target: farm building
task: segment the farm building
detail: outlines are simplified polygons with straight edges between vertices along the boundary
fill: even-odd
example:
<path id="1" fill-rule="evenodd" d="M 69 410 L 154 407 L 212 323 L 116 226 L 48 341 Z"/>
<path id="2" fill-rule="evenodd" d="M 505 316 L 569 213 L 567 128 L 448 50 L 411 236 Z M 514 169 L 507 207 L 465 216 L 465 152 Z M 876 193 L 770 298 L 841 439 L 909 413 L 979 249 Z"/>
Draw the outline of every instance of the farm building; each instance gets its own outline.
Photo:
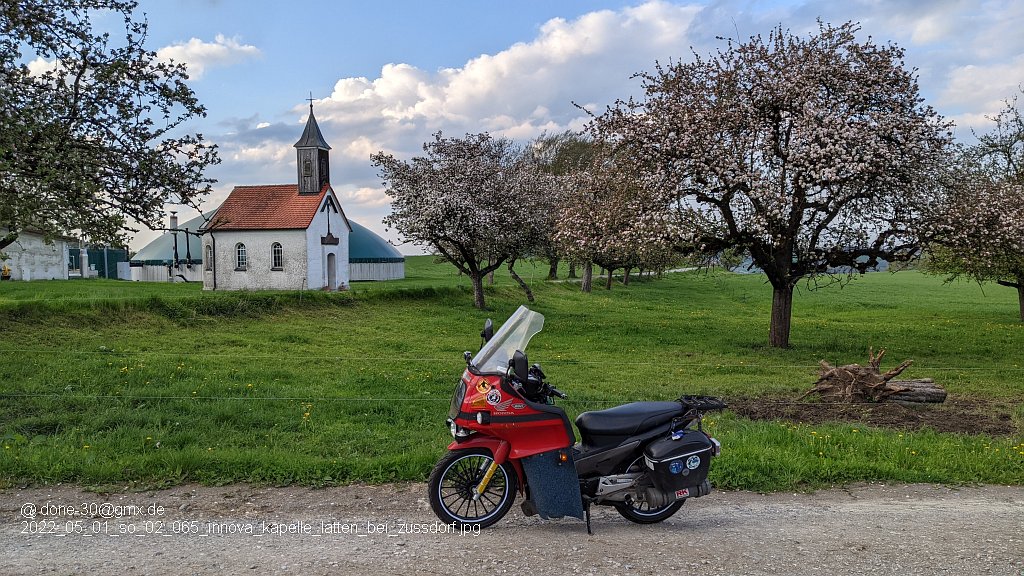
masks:
<path id="1" fill-rule="evenodd" d="M 374 281 L 400 279 L 405 277 L 404 271 L 405 259 L 398 250 L 382 238 L 367 228 L 350 219 L 351 230 L 349 241 L 349 251 L 350 277 L 352 281 Z"/>
<path id="2" fill-rule="evenodd" d="M 212 211 L 179 224 L 172 218 L 169 228 L 183 230 L 177 234 L 167 231 L 149 243 L 135 254 L 130 263 L 130 281 L 202 281 L 202 241 L 196 233 L 208 218 L 212 217 L 216 211 Z"/>
<path id="3" fill-rule="evenodd" d="M 56 238 L 48 243 L 42 234 L 29 231 L 22 231 L 16 241 L 2 250 L 8 257 L 0 263 L 0 269 L 5 265 L 10 269 L 11 280 L 69 279 L 70 259 L 69 241 L 78 242 L 67 238 Z M 7 228 L 0 228 L 0 237 L 7 234 Z"/>

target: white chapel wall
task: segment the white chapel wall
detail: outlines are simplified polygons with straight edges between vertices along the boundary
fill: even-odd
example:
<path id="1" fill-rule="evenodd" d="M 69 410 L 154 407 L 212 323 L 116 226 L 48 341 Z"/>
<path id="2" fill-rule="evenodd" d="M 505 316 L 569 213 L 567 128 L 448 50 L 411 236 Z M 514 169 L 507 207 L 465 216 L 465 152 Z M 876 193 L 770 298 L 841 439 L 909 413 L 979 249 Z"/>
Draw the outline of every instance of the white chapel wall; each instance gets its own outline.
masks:
<path id="1" fill-rule="evenodd" d="M 307 288 L 306 237 L 304 230 L 254 230 L 250 231 L 220 231 L 211 233 L 216 240 L 215 264 L 216 268 L 216 290 L 298 290 Z M 283 252 L 283 270 L 272 270 L 271 247 L 274 242 L 281 243 Z M 246 270 L 236 270 L 236 246 L 239 242 L 245 244 L 248 261 Z M 204 289 L 214 289 L 214 271 L 204 271 Z M 203 250 L 206 255 L 206 246 L 214 243 L 210 234 L 203 235 Z"/>

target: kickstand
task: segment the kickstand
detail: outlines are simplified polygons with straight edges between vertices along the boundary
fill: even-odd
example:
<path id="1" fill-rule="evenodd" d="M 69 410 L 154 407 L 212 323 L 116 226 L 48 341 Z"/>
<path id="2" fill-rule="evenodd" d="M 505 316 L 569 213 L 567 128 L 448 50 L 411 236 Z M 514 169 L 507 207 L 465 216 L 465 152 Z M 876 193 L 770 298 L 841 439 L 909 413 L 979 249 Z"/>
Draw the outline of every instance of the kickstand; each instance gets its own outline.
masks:
<path id="1" fill-rule="evenodd" d="M 585 502 L 585 517 L 587 528 L 588 535 L 593 535 L 591 524 L 591 515 L 590 504 L 591 504 L 588 498 Z"/>

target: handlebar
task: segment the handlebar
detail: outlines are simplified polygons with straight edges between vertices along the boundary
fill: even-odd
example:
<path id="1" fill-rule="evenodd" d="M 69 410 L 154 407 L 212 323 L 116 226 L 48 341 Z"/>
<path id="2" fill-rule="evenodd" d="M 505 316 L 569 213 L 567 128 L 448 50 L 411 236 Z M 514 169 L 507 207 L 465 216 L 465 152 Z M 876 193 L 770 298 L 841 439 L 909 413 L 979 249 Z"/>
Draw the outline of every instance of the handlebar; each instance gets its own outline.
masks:
<path id="1" fill-rule="evenodd" d="M 557 396 L 562 399 L 568 399 L 567 395 L 562 392 L 556 388 L 552 386 L 548 386 L 549 394 Z"/>

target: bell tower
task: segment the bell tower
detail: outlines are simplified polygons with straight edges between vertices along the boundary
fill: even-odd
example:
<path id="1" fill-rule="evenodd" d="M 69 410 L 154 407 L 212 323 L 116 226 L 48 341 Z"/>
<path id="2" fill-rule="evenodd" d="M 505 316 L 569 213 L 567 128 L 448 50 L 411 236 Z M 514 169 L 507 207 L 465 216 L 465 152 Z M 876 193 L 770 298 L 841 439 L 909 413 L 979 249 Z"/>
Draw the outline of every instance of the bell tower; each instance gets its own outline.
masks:
<path id="1" fill-rule="evenodd" d="M 302 135 L 294 146 L 297 150 L 297 164 L 298 190 L 299 194 L 319 194 L 324 185 L 329 184 L 329 152 L 331 148 L 325 141 L 320 131 L 313 113 L 312 99 L 310 99 L 310 113 Z"/>

